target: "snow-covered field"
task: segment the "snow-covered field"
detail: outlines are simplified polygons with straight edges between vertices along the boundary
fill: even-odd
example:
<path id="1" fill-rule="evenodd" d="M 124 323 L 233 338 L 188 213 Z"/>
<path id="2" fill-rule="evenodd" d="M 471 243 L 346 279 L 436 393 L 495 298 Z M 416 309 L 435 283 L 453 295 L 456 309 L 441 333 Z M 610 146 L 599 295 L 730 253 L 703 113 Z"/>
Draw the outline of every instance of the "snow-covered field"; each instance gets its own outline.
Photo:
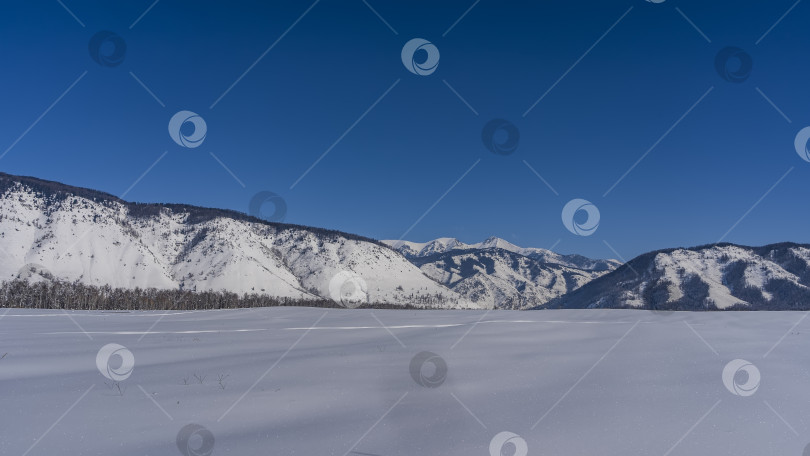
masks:
<path id="1" fill-rule="evenodd" d="M 0 310 L 0 455 L 382 455 L 719 455 L 801 455 L 810 438 L 810 320 L 794 312 L 704 313 L 662 313 L 608 310 L 519 312 L 341 310 L 274 308 L 250 310 L 121 313 Z M 724 380 L 723 369 L 736 358 L 750 362 L 732 364 Z"/>

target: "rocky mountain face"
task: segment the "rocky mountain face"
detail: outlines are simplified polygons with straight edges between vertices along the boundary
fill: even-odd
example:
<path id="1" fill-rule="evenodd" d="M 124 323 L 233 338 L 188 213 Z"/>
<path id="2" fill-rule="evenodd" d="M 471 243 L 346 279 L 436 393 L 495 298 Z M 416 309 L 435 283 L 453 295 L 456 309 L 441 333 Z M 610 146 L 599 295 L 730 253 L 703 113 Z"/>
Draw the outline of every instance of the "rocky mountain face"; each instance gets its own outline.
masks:
<path id="1" fill-rule="evenodd" d="M 520 247 L 497 237 L 491 237 L 482 242 L 473 244 L 465 244 L 454 238 L 441 238 L 425 243 L 387 240 L 381 241 L 402 253 L 406 258 L 413 259 L 423 258 L 442 253 L 457 251 L 500 249 L 536 260 L 542 263 L 556 264 L 568 267 L 593 271 L 610 271 L 622 264 L 618 261 L 611 259 L 592 259 L 579 255 L 561 255 L 546 249 Z"/>
<path id="2" fill-rule="evenodd" d="M 730 244 L 720 244 L 697 247 L 662 250 L 641 255 L 615 270 L 581 287 L 538 308 L 639 308 L 657 310 L 805 310 L 810 308 L 810 245 L 781 243 L 759 247 L 748 247 Z"/>
<path id="3" fill-rule="evenodd" d="M 428 276 L 470 300 L 488 308 L 523 309 L 533 307 L 565 294 L 608 272 L 574 268 L 553 263 L 546 263 L 540 260 L 499 248 L 455 250 L 410 260 Z"/>
<path id="4" fill-rule="evenodd" d="M 381 241 L 404 254 L 427 275 L 476 303 L 491 308 L 523 309 L 539 305 L 561 296 L 614 269 L 622 263 L 615 260 L 596 260 L 577 255 L 561 255 L 545 249 L 519 247 L 502 239 L 492 237 L 480 243 L 466 244 L 452 238 L 441 238 L 425 243 L 418 243 L 403 241 Z"/>
<path id="5" fill-rule="evenodd" d="M 479 306 L 429 278 L 400 254 L 374 240 L 329 230 L 267 222 L 237 212 L 169 204 L 138 204 L 126 202 L 108 194 L 37 179 L 0 174 L 0 280 L 56 280 L 119 288 L 144 288 L 228 291 L 239 293 L 252 293 L 299 299 L 333 299 L 351 308 L 365 303 L 406 304 L 422 307 L 466 308 Z"/>

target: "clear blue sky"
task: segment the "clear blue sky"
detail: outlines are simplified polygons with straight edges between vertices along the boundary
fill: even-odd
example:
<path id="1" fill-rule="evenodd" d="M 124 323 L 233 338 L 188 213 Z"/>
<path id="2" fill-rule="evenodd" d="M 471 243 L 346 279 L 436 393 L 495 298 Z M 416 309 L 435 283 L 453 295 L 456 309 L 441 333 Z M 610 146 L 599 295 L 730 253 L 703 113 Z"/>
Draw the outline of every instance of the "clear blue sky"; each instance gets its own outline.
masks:
<path id="1" fill-rule="evenodd" d="M 361 0 L 321 0 L 302 17 L 312 1 L 235 2 L 159 1 L 143 16 L 154 0 L 109 3 L 68 0 L 34 2 L 15 0 L 0 5 L 0 126 L 0 171 L 35 176 L 122 195 L 164 152 L 169 151 L 126 195 L 126 199 L 147 202 L 177 202 L 247 211 L 252 195 L 265 190 L 281 195 L 287 203 L 286 222 L 332 228 L 382 239 L 399 239 L 473 164 L 478 163 L 405 237 L 416 242 L 449 235 L 471 243 L 495 234 L 517 244 L 598 257 L 617 257 L 605 241 L 626 259 L 652 249 L 717 242 L 789 169 L 794 168 L 724 239 L 736 243 L 810 242 L 810 163 L 802 161 L 792 145 L 797 131 L 810 124 L 810 34 L 805 33 L 810 4 L 800 3 L 771 29 L 795 0 L 743 3 L 736 1 L 589 1 L 501 2 L 481 0 L 460 19 L 474 1 L 406 2 L 367 0 L 391 28 Z M 598 206 L 602 221 L 593 236 L 579 237 L 567 231 L 559 215 L 567 202 L 579 197 Z M 412 75 L 401 62 L 401 47 L 412 38 L 425 38 L 440 50 L 439 68 L 429 76 Z M 168 134 L 169 119 L 181 109 L 200 114 L 209 130 L 198 148 L 181 148 Z M 482 144 L 482 127 L 495 117 L 511 121 L 521 133 L 518 149 L 510 155 L 494 155 Z M 726 82 L 715 69 L 715 55 L 726 46 L 737 46 L 752 56 L 753 70 L 743 83 Z M 128 46 L 121 65 L 102 67 L 91 58 L 87 43 L 102 29 L 117 33 Z M 605 192 L 703 96 L 702 100 L 606 197 Z M 291 185 L 345 133 L 341 140 L 296 186 Z M 223 93 L 278 39 L 277 44 L 222 98 Z M 19 138 L 63 92 L 65 96 L 16 143 Z M 346 132 L 391 86 L 395 85 L 351 131 Z M 525 160 L 550 184 L 557 196 L 525 165 Z M 153 92 L 165 108 L 135 80 L 135 76 Z M 211 154 L 232 170 L 233 178 Z"/>

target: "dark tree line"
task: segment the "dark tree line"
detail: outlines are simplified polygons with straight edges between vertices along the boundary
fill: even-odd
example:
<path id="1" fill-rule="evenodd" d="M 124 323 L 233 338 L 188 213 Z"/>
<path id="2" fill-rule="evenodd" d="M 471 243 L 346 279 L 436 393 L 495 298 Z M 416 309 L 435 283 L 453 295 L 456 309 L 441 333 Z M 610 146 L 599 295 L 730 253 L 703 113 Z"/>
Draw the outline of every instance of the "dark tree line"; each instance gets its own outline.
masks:
<path id="1" fill-rule="evenodd" d="M 0 307 L 40 309 L 93 310 L 205 310 L 264 307 L 297 306 L 328 308 L 345 308 L 340 303 L 327 299 L 312 299 L 306 300 L 254 294 L 243 294 L 221 291 L 162 290 L 153 288 L 143 289 L 139 288 L 127 289 L 82 284 L 77 282 L 41 281 L 33 283 L 20 279 L 0 283 Z M 403 305 L 382 303 L 364 303 L 360 308 L 387 309 L 422 309 L 434 307 L 441 302 L 441 296 L 414 296 L 414 304 Z"/>
<path id="2" fill-rule="evenodd" d="M 99 310 L 194 310 L 286 306 L 341 307 L 332 300 L 300 300 L 253 294 L 239 295 L 235 293 L 210 291 L 200 292 L 181 290 L 162 290 L 151 288 L 124 289 L 75 283 L 43 281 L 31 283 L 25 280 L 13 280 L 0 284 L 0 307 L 44 309 Z"/>

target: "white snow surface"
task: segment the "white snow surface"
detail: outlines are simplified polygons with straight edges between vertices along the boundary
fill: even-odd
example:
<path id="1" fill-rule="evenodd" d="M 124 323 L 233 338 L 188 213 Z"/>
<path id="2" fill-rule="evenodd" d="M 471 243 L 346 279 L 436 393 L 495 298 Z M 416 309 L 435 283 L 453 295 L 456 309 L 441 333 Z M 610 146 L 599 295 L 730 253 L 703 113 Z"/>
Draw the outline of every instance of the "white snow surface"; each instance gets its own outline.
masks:
<path id="1" fill-rule="evenodd" d="M 810 430 L 807 418 L 810 324 L 801 312 L 658 313 L 638 310 L 510 311 L 446 311 L 328 310 L 308 308 L 268 308 L 264 309 L 187 312 L 73 312 L 0 309 L 0 430 L 0 455 L 181 455 L 176 442 L 179 430 L 192 422 L 206 428 L 215 439 L 211 455 L 488 455 L 491 439 L 505 430 L 521 436 L 531 455 L 716 455 L 721 454 L 802 455 Z M 95 367 L 98 349 L 110 343 L 121 344 L 134 355 L 134 368 L 119 389 Z M 749 360 L 760 372 L 762 381 L 752 396 L 736 396 L 723 385 L 722 370 L 733 359 Z M 418 385 L 408 372 L 413 357 L 424 350 L 443 358 L 448 368 L 444 382 L 434 389 Z"/>

